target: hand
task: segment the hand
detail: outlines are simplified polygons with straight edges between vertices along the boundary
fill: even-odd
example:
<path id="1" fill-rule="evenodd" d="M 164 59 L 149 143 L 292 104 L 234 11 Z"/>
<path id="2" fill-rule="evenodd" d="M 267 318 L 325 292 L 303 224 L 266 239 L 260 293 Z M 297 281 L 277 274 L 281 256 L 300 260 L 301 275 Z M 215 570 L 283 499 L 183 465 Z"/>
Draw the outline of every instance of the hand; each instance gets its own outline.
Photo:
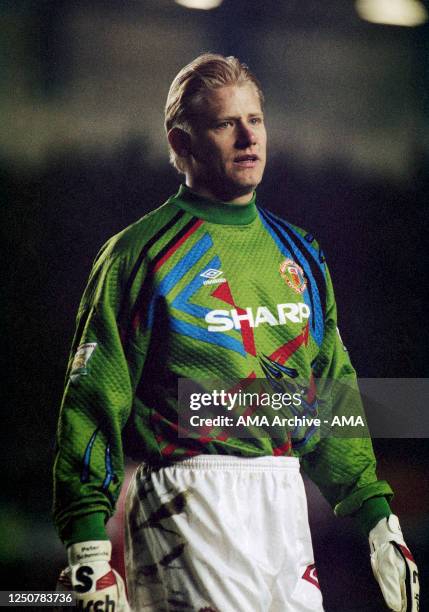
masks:
<path id="1" fill-rule="evenodd" d="M 388 608 L 397 612 L 419 612 L 419 589 L 418 570 L 412 555 L 405 544 L 397 515 L 392 514 L 387 518 L 381 519 L 369 534 L 369 540 L 371 555 L 371 564 L 374 575 L 380 586 L 384 598 Z"/>
<path id="2" fill-rule="evenodd" d="M 69 566 L 61 572 L 57 585 L 57 591 L 74 591 L 76 598 L 76 606 L 79 611 L 96 610 L 100 612 L 130 612 L 123 580 L 119 574 L 111 568 L 110 562 L 111 556 L 111 541 L 89 541 L 71 545 L 68 549 Z"/>

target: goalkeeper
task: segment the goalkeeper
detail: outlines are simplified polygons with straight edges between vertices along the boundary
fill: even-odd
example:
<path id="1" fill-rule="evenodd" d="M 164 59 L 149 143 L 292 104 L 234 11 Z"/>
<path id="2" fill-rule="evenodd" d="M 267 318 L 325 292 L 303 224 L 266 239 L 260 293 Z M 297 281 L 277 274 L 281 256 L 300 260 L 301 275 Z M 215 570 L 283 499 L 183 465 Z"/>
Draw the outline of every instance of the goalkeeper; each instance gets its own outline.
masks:
<path id="1" fill-rule="evenodd" d="M 182 69 L 172 83 L 167 99 L 165 123 L 172 162 L 186 181 L 167 202 L 108 241 L 97 256 L 80 306 L 59 421 L 54 476 L 54 516 L 59 533 L 68 550 L 69 567 L 61 574 L 60 587 L 74 590 L 81 609 L 166 612 L 175 610 L 233 612 L 318 612 L 324 609 L 315 567 L 300 468 L 317 484 L 338 516 L 353 515 L 369 536 L 371 564 L 389 610 L 417 612 L 419 595 L 417 569 L 388 503 L 393 491 L 377 477 L 370 438 L 321 437 L 314 427 L 270 438 L 253 436 L 239 438 L 232 435 L 178 436 L 178 379 L 252 380 L 259 377 L 283 381 L 328 379 L 356 387 L 356 375 L 339 337 L 334 293 L 326 262 L 314 237 L 257 205 L 255 191 L 262 179 L 267 156 L 262 89 L 253 74 L 235 58 L 205 53 Z M 104 526 L 114 511 L 124 475 L 124 454 L 141 462 L 127 493 L 125 538 L 128 605 L 122 580 L 110 567 L 111 548 Z M 348 409 L 339 395 L 335 411 Z"/>

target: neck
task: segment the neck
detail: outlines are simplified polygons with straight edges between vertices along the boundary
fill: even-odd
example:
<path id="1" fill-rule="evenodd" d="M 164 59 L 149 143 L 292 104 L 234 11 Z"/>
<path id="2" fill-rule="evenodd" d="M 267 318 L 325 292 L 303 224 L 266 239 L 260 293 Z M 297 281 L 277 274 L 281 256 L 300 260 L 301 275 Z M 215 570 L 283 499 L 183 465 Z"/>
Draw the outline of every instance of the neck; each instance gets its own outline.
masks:
<path id="1" fill-rule="evenodd" d="M 246 191 L 246 193 L 233 195 L 226 190 L 215 190 L 208 188 L 204 185 L 200 184 L 187 175 L 186 178 L 186 186 L 194 193 L 208 199 L 221 201 L 230 204 L 244 205 L 249 203 L 253 199 L 254 187 L 250 191 Z"/>
<path id="2" fill-rule="evenodd" d="M 212 197 L 205 196 L 190 190 L 189 186 L 181 185 L 177 194 L 170 199 L 170 202 L 190 213 L 196 217 L 213 223 L 225 225 L 249 225 L 257 218 L 256 196 L 255 191 L 247 204 L 236 205 L 236 203 L 217 200 Z"/>

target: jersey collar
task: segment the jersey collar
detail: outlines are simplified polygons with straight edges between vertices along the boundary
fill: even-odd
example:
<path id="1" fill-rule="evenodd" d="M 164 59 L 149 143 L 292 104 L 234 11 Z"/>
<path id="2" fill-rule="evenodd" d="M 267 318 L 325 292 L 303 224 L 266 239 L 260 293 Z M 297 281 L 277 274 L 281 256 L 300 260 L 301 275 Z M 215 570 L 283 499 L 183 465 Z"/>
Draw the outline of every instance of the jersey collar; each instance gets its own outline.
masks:
<path id="1" fill-rule="evenodd" d="M 217 224 L 232 225 L 244 225 L 249 224 L 257 217 L 256 198 L 256 192 L 254 192 L 251 200 L 246 204 L 236 204 L 228 203 L 218 200 L 210 200 L 191 191 L 187 186 L 182 184 L 177 194 L 170 199 L 173 204 L 201 219 Z"/>

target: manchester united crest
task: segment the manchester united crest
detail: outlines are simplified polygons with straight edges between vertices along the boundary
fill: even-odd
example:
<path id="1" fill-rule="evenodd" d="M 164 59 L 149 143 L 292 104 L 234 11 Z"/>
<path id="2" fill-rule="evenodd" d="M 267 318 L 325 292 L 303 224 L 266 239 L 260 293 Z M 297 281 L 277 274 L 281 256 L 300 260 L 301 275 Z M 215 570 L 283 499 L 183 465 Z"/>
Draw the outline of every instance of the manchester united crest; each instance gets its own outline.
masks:
<path id="1" fill-rule="evenodd" d="M 303 269 L 296 263 L 290 259 L 285 259 L 280 265 L 279 269 L 281 276 L 288 286 L 292 288 L 293 290 L 299 294 L 303 293 L 307 286 L 307 280 L 304 275 Z"/>

